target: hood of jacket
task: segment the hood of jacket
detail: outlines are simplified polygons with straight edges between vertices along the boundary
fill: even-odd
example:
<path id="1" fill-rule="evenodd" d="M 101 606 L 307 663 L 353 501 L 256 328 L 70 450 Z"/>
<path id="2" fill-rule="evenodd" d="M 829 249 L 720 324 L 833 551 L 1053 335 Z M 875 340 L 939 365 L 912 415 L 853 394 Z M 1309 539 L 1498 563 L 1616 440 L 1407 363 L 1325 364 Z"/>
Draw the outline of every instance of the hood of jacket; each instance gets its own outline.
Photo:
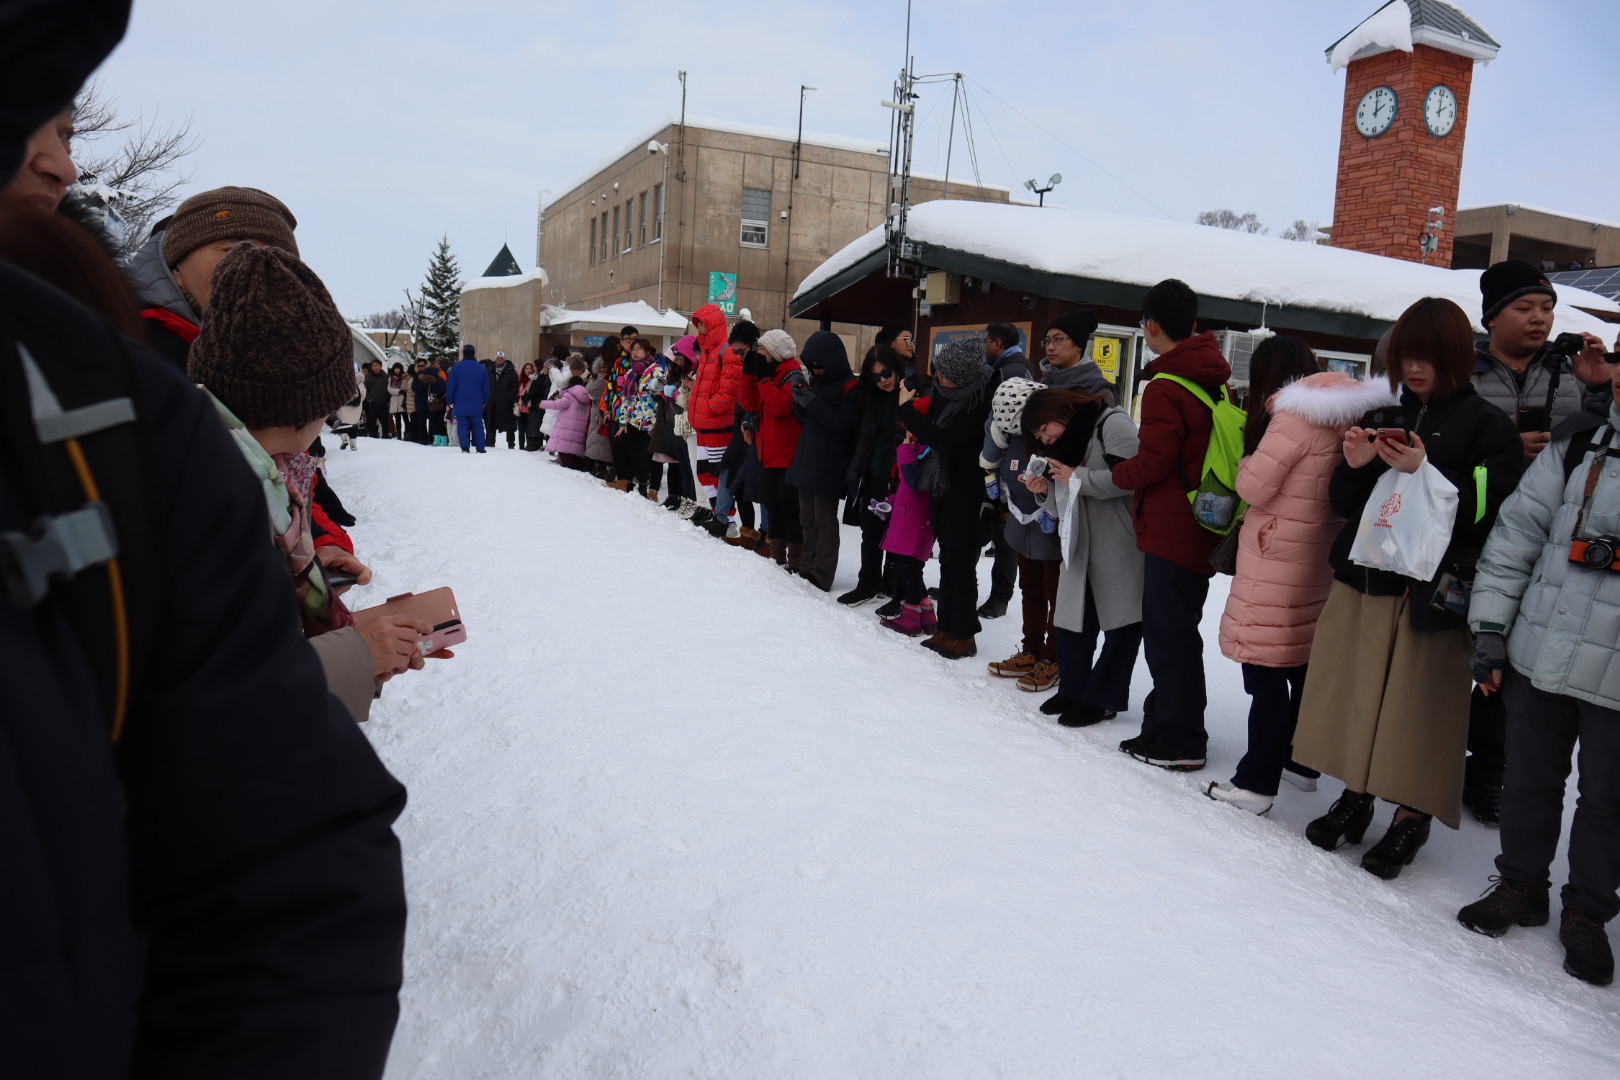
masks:
<path id="1" fill-rule="evenodd" d="M 1361 382 L 1342 372 L 1332 371 L 1316 373 L 1288 384 L 1271 397 L 1268 407 L 1273 414 L 1288 412 L 1315 426 L 1340 427 L 1354 424 L 1362 415 L 1375 409 L 1396 405 L 1400 401 L 1385 381 Z"/>
<path id="2" fill-rule="evenodd" d="M 1215 387 L 1225 384 L 1231 377 L 1231 367 L 1220 351 L 1213 332 L 1205 331 L 1183 341 L 1167 352 L 1157 357 L 1146 369 L 1149 377 L 1161 374 L 1177 375 L 1207 387 Z"/>
<path id="3" fill-rule="evenodd" d="M 726 345 L 728 333 L 725 316 L 718 305 L 711 303 L 699 308 L 692 315 L 692 321 L 698 329 L 697 342 L 700 353 L 705 358 L 717 357 Z"/>
<path id="4" fill-rule="evenodd" d="M 1095 396 L 1105 396 L 1110 404 L 1115 403 L 1113 384 L 1109 383 L 1099 367 L 1094 361 L 1084 358 L 1067 368 L 1058 368 L 1043 360 L 1041 366 L 1041 382 L 1046 388 L 1063 389 Z"/>
<path id="5" fill-rule="evenodd" d="M 124 273 L 142 308 L 158 307 L 166 309 L 200 326 L 200 314 L 193 309 L 163 258 L 162 250 L 164 231 L 159 229 L 129 258 L 124 267 Z"/>
<path id="6" fill-rule="evenodd" d="M 811 336 L 802 349 L 799 359 L 807 371 L 818 367 L 822 369 L 822 375 L 815 378 L 819 381 L 841 384 L 849 379 L 852 373 L 851 366 L 842 339 L 833 331 L 818 331 Z"/>

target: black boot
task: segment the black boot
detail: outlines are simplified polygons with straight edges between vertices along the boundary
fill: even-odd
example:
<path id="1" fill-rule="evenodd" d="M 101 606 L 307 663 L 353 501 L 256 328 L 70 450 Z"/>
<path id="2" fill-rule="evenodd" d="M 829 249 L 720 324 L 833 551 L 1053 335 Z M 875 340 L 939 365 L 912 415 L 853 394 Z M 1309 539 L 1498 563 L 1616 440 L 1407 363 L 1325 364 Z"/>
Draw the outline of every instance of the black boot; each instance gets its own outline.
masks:
<path id="1" fill-rule="evenodd" d="M 1491 877 L 1496 886 L 1481 899 L 1460 909 L 1457 918 L 1460 923 L 1474 932 L 1493 937 L 1501 936 L 1514 926 L 1541 926 L 1550 921 L 1548 887 L 1499 877 Z"/>
<path id="2" fill-rule="evenodd" d="M 1385 834 L 1363 857 L 1361 864 L 1365 870 L 1384 880 L 1394 880 L 1415 858 L 1417 853 L 1426 843 L 1430 834 L 1431 816 L 1421 815 L 1394 820 Z"/>
<path id="3" fill-rule="evenodd" d="M 1480 824 L 1497 828 L 1500 824 L 1500 803 L 1502 788 L 1500 784 L 1477 783 L 1479 784 L 1465 784 L 1462 795 L 1462 804 L 1471 808 L 1473 815 Z"/>
<path id="4" fill-rule="evenodd" d="M 1570 975 L 1596 985 L 1609 985 L 1613 979 L 1613 955 L 1603 922 L 1597 918 L 1565 908 L 1561 915 L 1560 940 L 1565 949 L 1565 969 Z"/>
<path id="5" fill-rule="evenodd" d="M 1039 706 L 1039 711 L 1045 715 L 1059 715 L 1078 704 L 1055 693 Z"/>
<path id="6" fill-rule="evenodd" d="M 1355 844 L 1360 842 L 1373 817 L 1375 800 L 1373 795 L 1353 792 L 1346 789 L 1326 814 L 1310 822 L 1306 828 L 1306 837 L 1317 847 L 1330 851 L 1334 850 L 1344 843 Z"/>

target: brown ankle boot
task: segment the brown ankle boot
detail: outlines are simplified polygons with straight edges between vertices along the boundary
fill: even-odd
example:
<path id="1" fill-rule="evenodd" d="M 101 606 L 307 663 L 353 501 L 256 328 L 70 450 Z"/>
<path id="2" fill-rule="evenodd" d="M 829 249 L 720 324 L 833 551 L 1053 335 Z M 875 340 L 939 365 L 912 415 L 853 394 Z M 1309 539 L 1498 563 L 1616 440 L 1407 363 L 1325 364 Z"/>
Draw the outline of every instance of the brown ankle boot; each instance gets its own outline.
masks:
<path id="1" fill-rule="evenodd" d="M 757 554 L 764 557 L 769 558 L 773 557 L 771 545 L 771 541 L 768 534 L 761 533 L 758 538 L 752 550 Z"/>
<path id="2" fill-rule="evenodd" d="M 941 634 L 924 642 L 924 646 L 944 657 L 952 660 L 975 656 L 976 652 L 975 637 L 971 635 L 959 637 L 946 634 Z"/>
<path id="3" fill-rule="evenodd" d="M 769 540 L 768 554 L 779 566 L 786 566 L 787 562 L 786 550 L 787 541 L 775 538 Z"/>
<path id="4" fill-rule="evenodd" d="M 802 556 L 802 542 L 795 542 L 789 541 L 786 545 L 786 565 L 788 569 L 795 572 L 799 572 Z"/>

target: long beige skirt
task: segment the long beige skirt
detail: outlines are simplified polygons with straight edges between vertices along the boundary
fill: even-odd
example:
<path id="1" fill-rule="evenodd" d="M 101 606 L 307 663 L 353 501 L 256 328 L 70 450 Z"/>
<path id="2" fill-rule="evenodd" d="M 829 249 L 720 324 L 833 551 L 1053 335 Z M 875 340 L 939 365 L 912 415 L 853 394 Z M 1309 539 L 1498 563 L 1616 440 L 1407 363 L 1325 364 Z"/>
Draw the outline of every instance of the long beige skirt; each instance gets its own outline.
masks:
<path id="1" fill-rule="evenodd" d="M 1431 814 L 1455 830 L 1459 824 L 1469 715 L 1471 642 L 1467 630 L 1421 631 L 1411 628 L 1407 597 L 1368 596 L 1335 580 L 1317 626 L 1293 747 L 1294 760 L 1342 780 L 1350 790 L 1368 793 Z"/>

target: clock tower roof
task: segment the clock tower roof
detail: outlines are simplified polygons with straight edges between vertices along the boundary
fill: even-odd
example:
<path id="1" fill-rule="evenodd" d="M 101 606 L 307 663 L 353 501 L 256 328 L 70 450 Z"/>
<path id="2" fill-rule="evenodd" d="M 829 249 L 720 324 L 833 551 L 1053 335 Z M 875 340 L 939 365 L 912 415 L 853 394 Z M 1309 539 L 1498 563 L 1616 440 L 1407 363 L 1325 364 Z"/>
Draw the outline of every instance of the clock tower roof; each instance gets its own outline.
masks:
<path id="1" fill-rule="evenodd" d="M 1495 59 L 1501 44 L 1464 12 L 1444 0 L 1391 0 L 1325 50 L 1328 62 L 1337 71 L 1351 62 L 1395 50 L 1410 52 L 1414 45 L 1422 44 L 1478 61 Z M 1401 19 L 1402 7 L 1409 16 L 1409 20 Z"/>

